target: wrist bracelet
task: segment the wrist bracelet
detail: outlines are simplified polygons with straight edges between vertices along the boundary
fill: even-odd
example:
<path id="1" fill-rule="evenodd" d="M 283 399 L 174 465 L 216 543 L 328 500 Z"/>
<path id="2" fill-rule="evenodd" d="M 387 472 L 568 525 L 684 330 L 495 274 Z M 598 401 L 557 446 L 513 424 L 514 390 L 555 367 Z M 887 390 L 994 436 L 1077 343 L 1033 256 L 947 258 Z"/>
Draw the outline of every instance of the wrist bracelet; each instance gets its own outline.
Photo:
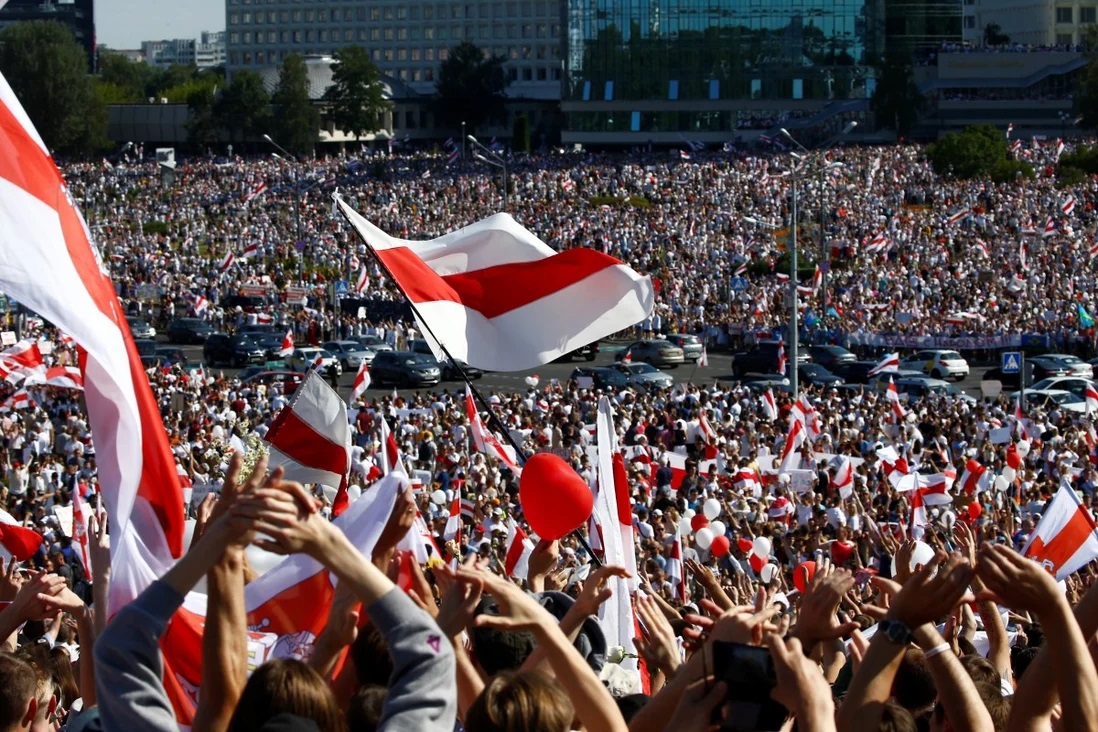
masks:
<path id="1" fill-rule="evenodd" d="M 924 658 L 928 660 L 940 654 L 951 650 L 950 643 L 944 642 L 930 649 L 924 651 Z"/>

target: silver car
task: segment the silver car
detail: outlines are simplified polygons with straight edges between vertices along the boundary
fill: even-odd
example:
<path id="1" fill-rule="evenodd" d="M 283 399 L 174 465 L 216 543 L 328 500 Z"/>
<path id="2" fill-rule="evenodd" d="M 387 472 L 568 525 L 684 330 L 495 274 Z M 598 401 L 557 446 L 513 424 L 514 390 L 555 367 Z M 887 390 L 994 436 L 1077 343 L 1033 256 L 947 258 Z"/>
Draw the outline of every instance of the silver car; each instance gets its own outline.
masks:
<path id="1" fill-rule="evenodd" d="M 669 389 L 673 387 L 674 381 L 670 375 L 647 363 L 639 362 L 628 364 L 618 362 L 610 366 L 627 377 L 629 384 L 651 390 L 656 389 Z"/>
<path id="2" fill-rule="evenodd" d="M 357 372 L 363 362 L 371 363 L 377 352 L 365 348 L 356 341 L 350 340 L 342 340 L 340 341 L 330 341 L 323 343 L 322 347 L 338 359 L 344 372 Z"/>
<path id="3" fill-rule="evenodd" d="M 649 339 L 634 342 L 616 356 L 616 360 L 624 361 L 628 355 L 630 361 L 640 361 L 661 367 L 669 366 L 673 368 L 684 363 L 685 359 L 683 349 L 664 339 Z"/>

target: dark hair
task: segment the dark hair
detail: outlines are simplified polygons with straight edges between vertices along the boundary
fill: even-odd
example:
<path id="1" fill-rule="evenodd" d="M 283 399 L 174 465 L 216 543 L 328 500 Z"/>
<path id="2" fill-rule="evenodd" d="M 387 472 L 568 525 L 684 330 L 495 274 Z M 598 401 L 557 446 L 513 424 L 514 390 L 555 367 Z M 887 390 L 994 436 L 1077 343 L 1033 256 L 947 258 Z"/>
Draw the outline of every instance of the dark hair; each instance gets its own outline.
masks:
<path id="1" fill-rule="evenodd" d="M 286 659 L 275 659 L 259 667 L 248 680 L 228 726 L 229 732 L 257 732 L 271 718 L 284 713 L 304 717 L 314 721 L 321 732 L 347 732 L 346 721 L 329 687 L 319 673 L 301 661 Z"/>
<path id="2" fill-rule="evenodd" d="M 465 722 L 466 732 L 569 732 L 575 715 L 572 703 L 559 684 L 538 672 L 526 672 L 516 673 L 508 671 L 499 674 L 492 678 L 467 712 Z"/>
<path id="3" fill-rule="evenodd" d="M 907 649 L 901 661 L 892 688 L 894 698 L 896 703 L 914 714 L 932 704 L 937 695 L 933 679 L 924 654 L 920 649 Z"/>
<path id="4" fill-rule="evenodd" d="M 1011 660 L 1012 671 L 1017 682 L 1020 682 L 1024 674 L 1039 652 L 1039 648 L 1032 647 L 1012 648 Z"/>
<path id="5" fill-rule="evenodd" d="M 38 675 L 30 663 L 6 653 L 0 655 L 0 727 L 7 728 L 13 726 L 23 718 L 27 710 L 28 701 L 32 698 L 36 698 L 38 685 Z"/>
<path id="6" fill-rule="evenodd" d="M 393 671 L 388 642 L 372 623 L 366 623 L 359 631 L 350 651 L 350 656 L 354 664 L 356 675 L 359 685 L 364 686 L 376 685 L 388 688 Z"/>
<path id="7" fill-rule="evenodd" d="M 883 707 L 878 728 L 879 732 L 918 732 L 917 726 L 914 717 L 908 709 L 892 701 L 888 701 Z"/>
<path id="8" fill-rule="evenodd" d="M 1007 728 L 1014 696 L 1004 697 L 999 683 L 993 684 L 976 683 L 976 690 L 990 715 L 996 732 L 1004 732 Z"/>
<path id="9" fill-rule="evenodd" d="M 517 671 L 534 650 L 534 638 L 531 632 L 513 632 L 474 626 L 469 631 L 473 649 L 473 655 L 483 671 L 490 677 L 502 671 Z M 490 597 L 484 597 L 478 606 L 477 614 L 499 615 L 497 602 Z"/>
<path id="10" fill-rule="evenodd" d="M 347 719 L 348 727 L 355 732 L 375 732 L 382 716 L 384 704 L 387 697 L 387 690 L 384 686 L 372 685 L 360 687 L 350 701 L 347 712 Z"/>
<path id="11" fill-rule="evenodd" d="M 56 646 L 50 652 L 50 669 L 55 684 L 60 693 L 59 703 L 63 709 L 68 709 L 77 699 L 81 698 L 81 693 L 73 672 L 71 659 L 67 650 Z M 90 657 L 86 662 L 91 662 Z"/>
<path id="12" fill-rule="evenodd" d="M 979 655 L 966 655 L 960 659 L 961 663 L 965 670 L 972 679 L 974 683 L 980 684 L 981 683 L 986 684 L 998 689 L 1001 682 L 1001 676 L 991 661 Z"/>

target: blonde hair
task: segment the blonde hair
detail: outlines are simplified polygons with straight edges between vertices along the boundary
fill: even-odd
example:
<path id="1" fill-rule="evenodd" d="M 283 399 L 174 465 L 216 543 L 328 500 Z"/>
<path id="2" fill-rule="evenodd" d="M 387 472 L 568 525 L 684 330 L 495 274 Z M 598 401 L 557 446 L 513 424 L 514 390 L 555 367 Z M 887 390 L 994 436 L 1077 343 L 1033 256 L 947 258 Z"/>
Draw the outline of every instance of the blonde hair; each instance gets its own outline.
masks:
<path id="1" fill-rule="evenodd" d="M 567 732 L 571 729 L 575 714 L 571 701 L 559 686 L 539 672 L 503 672 L 493 678 L 470 708 L 466 716 L 465 725 L 466 732 Z"/>

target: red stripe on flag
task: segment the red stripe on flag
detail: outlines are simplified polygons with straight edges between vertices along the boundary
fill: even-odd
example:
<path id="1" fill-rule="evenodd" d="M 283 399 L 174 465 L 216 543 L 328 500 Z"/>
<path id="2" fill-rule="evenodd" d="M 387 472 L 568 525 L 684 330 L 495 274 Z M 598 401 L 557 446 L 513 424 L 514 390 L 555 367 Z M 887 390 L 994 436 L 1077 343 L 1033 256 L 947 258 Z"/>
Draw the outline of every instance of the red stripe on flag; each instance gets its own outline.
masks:
<path id="1" fill-rule="evenodd" d="M 23 127 L 6 104 L 0 104 L 0 129 L 4 130 L 0 137 L 0 177 L 7 180 L 55 209 L 62 181 L 54 163 L 38 145 L 23 132 Z"/>
<path id="2" fill-rule="evenodd" d="M 524 544 L 527 536 L 523 529 L 516 526 L 514 540 L 507 549 L 507 553 L 505 559 L 505 570 L 508 576 L 511 576 L 522 557 L 525 550 Z"/>
<path id="3" fill-rule="evenodd" d="M 460 303 L 490 319 L 532 303 L 610 267 L 622 264 L 619 260 L 589 249 L 582 248 L 572 249 L 542 260 L 504 264 L 464 273 L 439 276 L 407 246 L 376 250 L 387 268 L 413 303 L 444 301 Z"/>
<path id="4" fill-rule="evenodd" d="M 292 460 L 307 467 L 329 471 L 337 475 L 345 475 L 347 468 L 347 451 L 345 447 L 334 443 L 303 420 L 291 408 L 285 408 L 271 426 L 266 439 L 271 445 Z"/>

